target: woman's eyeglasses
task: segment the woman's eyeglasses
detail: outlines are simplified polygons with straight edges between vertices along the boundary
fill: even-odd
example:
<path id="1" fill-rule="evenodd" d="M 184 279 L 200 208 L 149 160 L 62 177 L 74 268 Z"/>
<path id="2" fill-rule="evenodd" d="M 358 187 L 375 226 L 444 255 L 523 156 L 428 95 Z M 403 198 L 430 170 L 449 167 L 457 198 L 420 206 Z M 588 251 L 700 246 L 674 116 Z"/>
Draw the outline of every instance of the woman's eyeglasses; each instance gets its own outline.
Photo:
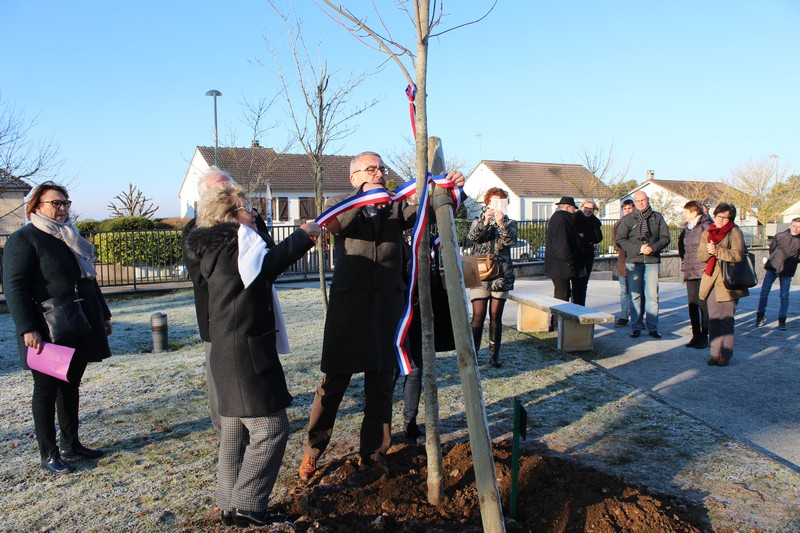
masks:
<path id="1" fill-rule="evenodd" d="M 254 210 L 252 205 L 248 203 L 245 203 L 245 204 L 239 207 L 234 209 L 234 212 L 241 210 L 245 210 L 248 214 L 252 214 Z"/>
<path id="2" fill-rule="evenodd" d="M 72 206 L 72 201 L 68 200 L 63 201 L 61 200 L 52 200 L 50 201 L 40 201 L 39 204 L 49 204 L 56 210 L 64 208 L 64 209 L 68 209 Z"/>

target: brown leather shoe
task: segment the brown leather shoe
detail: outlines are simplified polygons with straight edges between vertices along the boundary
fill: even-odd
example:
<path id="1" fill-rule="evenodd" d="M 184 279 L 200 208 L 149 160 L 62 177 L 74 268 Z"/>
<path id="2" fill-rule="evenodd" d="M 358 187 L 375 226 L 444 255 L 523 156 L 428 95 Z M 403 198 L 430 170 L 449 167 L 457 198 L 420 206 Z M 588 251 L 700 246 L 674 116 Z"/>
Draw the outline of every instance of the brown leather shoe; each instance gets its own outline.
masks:
<path id="1" fill-rule="evenodd" d="M 308 480 L 312 476 L 316 470 L 316 458 L 304 454 L 299 470 L 298 474 L 300 479 L 304 481 Z"/>
<path id="2" fill-rule="evenodd" d="M 366 459 L 365 463 L 372 468 L 382 475 L 388 475 L 390 472 L 384 455 L 379 452 L 375 452 L 367 459 Z"/>

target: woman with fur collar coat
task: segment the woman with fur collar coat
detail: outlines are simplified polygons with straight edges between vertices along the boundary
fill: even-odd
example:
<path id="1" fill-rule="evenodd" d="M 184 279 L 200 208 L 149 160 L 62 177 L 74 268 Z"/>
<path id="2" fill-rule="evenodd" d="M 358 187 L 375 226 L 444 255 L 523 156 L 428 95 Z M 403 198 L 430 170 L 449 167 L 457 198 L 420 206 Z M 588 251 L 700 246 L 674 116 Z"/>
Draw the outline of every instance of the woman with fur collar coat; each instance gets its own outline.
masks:
<path id="1" fill-rule="evenodd" d="M 288 337 L 273 282 L 287 268 L 299 259 L 312 247 L 321 229 L 314 223 L 305 224 L 277 245 L 269 236 L 255 232 L 255 213 L 241 190 L 230 185 L 209 190 L 202 198 L 197 228 L 188 234 L 185 248 L 186 258 L 200 263 L 199 272 L 195 271 L 193 283 L 207 282 L 209 299 L 209 329 L 211 341 L 210 368 L 217 394 L 221 421 L 217 502 L 223 524 L 262 527 L 283 518 L 268 511 L 268 501 L 282 461 L 289 432 L 289 424 L 286 409 L 292 401 L 278 354 L 289 352 Z"/>

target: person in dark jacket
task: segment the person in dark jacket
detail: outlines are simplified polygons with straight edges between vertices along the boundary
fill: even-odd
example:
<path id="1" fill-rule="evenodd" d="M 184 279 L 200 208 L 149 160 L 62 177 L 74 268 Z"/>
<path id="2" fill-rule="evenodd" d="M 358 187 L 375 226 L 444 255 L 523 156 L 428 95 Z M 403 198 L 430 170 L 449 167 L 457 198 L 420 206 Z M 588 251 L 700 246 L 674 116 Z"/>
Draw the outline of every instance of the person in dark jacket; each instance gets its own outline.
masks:
<path id="1" fill-rule="evenodd" d="M 663 337 L 658 331 L 659 293 L 658 289 L 661 251 L 667 248 L 670 241 L 669 228 L 663 216 L 651 208 L 647 194 L 643 191 L 637 191 L 634 195 L 635 208 L 632 214 L 623 218 L 616 235 L 616 245 L 625 251 L 628 289 L 631 300 L 631 337 L 636 338 L 640 336 L 642 328 L 646 326 L 650 336 L 657 339 Z M 644 297 L 645 301 L 643 307 L 641 301 Z M 641 313 L 642 307 L 645 313 Z"/>
<path id="2" fill-rule="evenodd" d="M 630 300 L 627 288 L 627 272 L 625 266 L 625 251 L 614 244 L 618 253 L 617 262 L 617 274 L 620 287 L 620 301 L 621 309 L 620 316 L 614 324 L 614 328 L 620 328 L 625 326 L 629 323 L 630 315 Z M 618 229 L 623 217 L 631 213 L 635 207 L 632 199 L 625 199 L 621 205 L 622 217 L 613 225 L 613 233 L 615 243 Z"/>
<path id="3" fill-rule="evenodd" d="M 193 284 L 195 307 L 200 339 L 204 341 L 206 380 L 212 426 L 218 436 L 220 431 L 220 421 L 217 403 L 216 391 L 210 369 L 209 361 L 211 350 L 211 341 L 209 332 L 208 311 L 208 296 L 207 281 L 201 276 L 199 260 L 189 259 L 184 253 L 184 261 L 190 278 L 195 281 Z M 197 188 L 200 198 L 209 190 L 226 185 L 241 189 L 229 174 L 212 165 L 199 179 Z M 185 249 L 187 236 L 196 227 L 197 219 L 193 217 L 182 230 L 182 245 Z M 259 233 L 268 234 L 268 228 L 260 215 L 254 210 L 256 216 L 255 221 L 256 229 Z"/>
<path id="4" fill-rule="evenodd" d="M 75 349 L 67 374 L 68 382 L 31 369 L 33 379 L 32 411 L 42 466 L 55 474 L 74 472 L 73 466 L 64 460 L 94 459 L 103 455 L 104 451 L 83 446 L 79 438 L 79 387 L 88 363 L 101 361 L 111 355 L 107 337 L 112 331 L 111 314 L 97 283 L 94 265 L 94 246 L 80 235 L 69 219 L 70 202 L 66 187 L 47 181 L 35 188 L 27 202 L 26 213 L 31 223 L 20 228 L 8 238 L 4 252 L 4 287 L 7 304 L 16 327 L 21 366 L 28 371 L 27 356 L 29 348 L 41 353 L 43 343 L 51 341 L 40 307 L 41 303 L 55 297 L 76 295 L 91 326 L 91 331 L 58 342 Z M 61 436 L 57 446 L 55 423 L 57 413 Z"/>
<path id="5" fill-rule="evenodd" d="M 587 199 L 581 205 L 580 209 L 574 213 L 576 228 L 580 238 L 582 257 L 586 272 L 584 276 L 578 277 L 575 284 L 575 292 L 573 296 L 574 303 L 585 306 L 589 279 L 592 271 L 595 253 L 595 246 L 603 241 L 602 224 L 595 214 L 598 210 L 597 204 L 592 200 Z"/>
<path id="6" fill-rule="evenodd" d="M 687 292 L 688 308 L 692 332 L 692 338 L 685 346 L 702 350 L 708 346 L 708 336 L 709 318 L 706 300 L 699 298 L 699 287 L 706 264 L 698 259 L 696 252 L 698 248 L 703 232 L 707 230 L 712 223 L 711 219 L 704 211 L 703 205 L 696 201 L 689 201 L 684 206 L 684 212 L 685 224 L 679 236 L 678 243 L 678 249 L 681 260 L 681 269 Z"/>
<path id="7" fill-rule="evenodd" d="M 334 271 L 324 329 L 321 368 L 323 375 L 312 402 L 307 432 L 303 444 L 304 453 L 298 473 L 301 480 L 308 480 L 315 472 L 318 459 L 330 443 L 338 408 L 354 373 L 364 372 L 364 416 L 360 432 L 359 455 L 364 463 L 382 474 L 390 473 L 383 454 L 389 449 L 392 406 L 393 376 L 397 361 L 394 348 L 394 336 L 404 309 L 406 284 L 403 278 L 405 267 L 403 259 L 404 231 L 414 226 L 418 207 L 402 201 L 368 205 L 343 212 L 329 221 L 325 227 L 334 234 Z M 352 158 L 350 166 L 350 182 L 354 189 L 348 196 L 328 199 L 328 207 L 362 192 L 385 188 L 387 171 L 380 155 L 374 152 L 364 152 Z M 450 172 L 445 178 L 460 186 L 465 182 L 461 172 Z"/>
<path id="8" fill-rule="evenodd" d="M 792 219 L 789 229 L 775 235 L 770 244 L 769 250 L 770 254 L 765 265 L 765 272 L 762 284 L 756 318 L 756 327 L 764 324 L 767 301 L 774 281 L 778 278 L 780 289 L 780 305 L 778 315 L 779 330 L 785 330 L 788 311 L 790 286 L 792 279 L 795 274 L 800 254 L 800 217 Z"/>
<path id="9" fill-rule="evenodd" d="M 564 301 L 570 301 L 570 297 L 575 297 L 577 279 L 586 275 L 580 240 L 573 216 L 577 208 L 573 198 L 565 196 L 556 203 L 557 209 L 548 222 L 545 239 L 545 275 L 552 280 L 554 287 L 554 297 Z"/>
<path id="10" fill-rule="evenodd" d="M 502 317 L 505 303 L 508 298 L 509 291 L 513 290 L 515 278 L 510 249 L 517 242 L 517 222 L 511 219 L 502 210 L 491 207 L 493 201 L 507 200 L 509 194 L 501 188 L 494 187 L 487 190 L 484 196 L 484 206 L 479 215 L 473 222 L 468 233 L 468 240 L 474 243 L 474 255 L 493 254 L 499 267 L 499 276 L 492 280 L 481 282 L 480 286 L 471 288 L 469 294 L 472 305 L 472 314 L 471 325 L 476 354 L 480 346 L 484 323 L 488 308 L 490 317 L 489 332 L 489 363 L 496 368 L 502 367 L 499 357 L 502 337 Z"/>
<path id="11" fill-rule="evenodd" d="M 315 223 L 304 224 L 278 245 L 267 235 L 256 233 L 255 214 L 242 191 L 231 186 L 220 186 L 210 190 L 202 196 L 197 228 L 188 234 L 185 249 L 188 259 L 199 264 L 199 274 L 207 285 L 209 332 L 212 343 L 209 364 L 217 396 L 221 427 L 218 466 L 218 484 L 217 501 L 223 523 L 231 525 L 263 527 L 282 518 L 269 511 L 268 501 L 282 461 L 289 432 L 289 423 L 286 409 L 292 401 L 278 355 L 289 353 L 288 337 L 273 282 L 276 278 L 310 249 L 321 230 Z"/>

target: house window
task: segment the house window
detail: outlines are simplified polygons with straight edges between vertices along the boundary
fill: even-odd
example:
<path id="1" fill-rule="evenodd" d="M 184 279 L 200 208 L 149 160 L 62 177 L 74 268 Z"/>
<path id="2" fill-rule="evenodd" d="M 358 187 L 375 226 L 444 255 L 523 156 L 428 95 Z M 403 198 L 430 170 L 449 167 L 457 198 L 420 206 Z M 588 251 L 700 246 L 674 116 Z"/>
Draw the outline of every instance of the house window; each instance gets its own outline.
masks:
<path id="1" fill-rule="evenodd" d="M 272 216 L 274 221 L 288 221 L 288 198 L 284 197 L 274 197 L 272 200 Z"/>
<path id="2" fill-rule="evenodd" d="M 304 220 L 316 218 L 315 198 L 311 197 L 300 197 L 299 200 L 300 220 Z"/>
<path id="3" fill-rule="evenodd" d="M 555 210 L 555 205 L 551 203 L 534 202 L 532 205 L 532 215 L 534 220 L 546 220 L 551 217 Z"/>

